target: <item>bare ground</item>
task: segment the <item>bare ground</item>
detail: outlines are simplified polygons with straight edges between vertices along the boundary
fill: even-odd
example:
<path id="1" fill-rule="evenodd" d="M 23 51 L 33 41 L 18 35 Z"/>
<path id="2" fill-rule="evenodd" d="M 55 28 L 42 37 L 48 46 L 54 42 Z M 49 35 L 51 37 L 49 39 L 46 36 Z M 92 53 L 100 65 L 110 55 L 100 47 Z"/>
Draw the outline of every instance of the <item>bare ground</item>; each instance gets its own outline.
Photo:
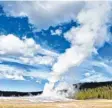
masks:
<path id="1" fill-rule="evenodd" d="M 0 99 L 0 108 L 112 108 L 112 100 L 76 100 L 65 102 L 51 102 L 41 103 L 31 102 L 27 100 L 15 99 L 9 99 L 11 100 L 7 99 L 9 100 L 5 99 Z"/>

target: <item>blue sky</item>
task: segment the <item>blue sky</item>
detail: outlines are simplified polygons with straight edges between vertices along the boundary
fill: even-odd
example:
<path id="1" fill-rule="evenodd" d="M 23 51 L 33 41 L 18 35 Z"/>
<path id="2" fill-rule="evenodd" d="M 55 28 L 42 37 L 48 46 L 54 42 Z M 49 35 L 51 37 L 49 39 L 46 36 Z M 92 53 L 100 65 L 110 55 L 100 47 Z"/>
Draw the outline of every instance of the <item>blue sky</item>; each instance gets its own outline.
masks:
<path id="1" fill-rule="evenodd" d="M 64 3 L 66 4 L 55 2 L 54 8 L 50 5 L 53 3 L 42 3 L 38 6 L 37 10 L 32 9 L 30 5 L 34 5 L 33 1 L 28 3 L 23 2 L 22 4 L 19 2 L 0 2 L 0 48 L 0 90 L 4 90 L 25 91 L 38 91 L 43 90 L 45 83 L 49 81 L 47 79 L 51 73 L 53 64 L 57 62 L 57 57 L 66 52 L 66 49 L 70 48 L 72 43 L 64 37 L 67 32 L 71 30 L 72 27 L 76 28 L 80 26 L 77 20 L 75 19 L 79 10 L 83 8 L 84 3 L 81 2 L 77 3 Z M 112 29 L 111 24 L 108 28 L 108 32 L 110 33 L 109 37 L 109 41 L 106 41 L 101 47 L 97 48 L 97 54 L 93 54 L 86 59 L 78 66 L 74 66 L 67 72 L 63 76 L 66 81 L 70 83 L 73 83 L 89 81 L 107 81 L 112 80 L 112 48 L 111 35 Z M 46 14 L 47 10 L 48 12 L 50 7 L 54 9 L 51 13 Z M 30 6 L 29 11 L 25 9 L 25 6 L 28 7 Z M 45 9 L 43 9 L 43 5 L 46 5 Z M 38 11 L 42 8 L 42 13 Z M 70 14 L 66 14 L 67 11 Z M 61 5 L 63 9 L 60 8 Z M 75 15 L 73 16 L 73 12 Z"/>

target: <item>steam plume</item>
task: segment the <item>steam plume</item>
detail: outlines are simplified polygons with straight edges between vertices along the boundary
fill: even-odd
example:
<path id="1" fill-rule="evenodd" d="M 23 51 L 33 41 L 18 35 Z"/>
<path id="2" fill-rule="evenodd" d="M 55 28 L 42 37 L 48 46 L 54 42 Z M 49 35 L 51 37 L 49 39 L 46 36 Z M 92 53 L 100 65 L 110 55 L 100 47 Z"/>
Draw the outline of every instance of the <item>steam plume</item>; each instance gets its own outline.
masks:
<path id="1" fill-rule="evenodd" d="M 111 8 L 110 2 L 87 2 L 86 5 L 82 11 L 78 13 L 77 20 L 80 24 L 80 26 L 76 28 L 73 27 L 70 31 L 69 31 L 63 36 L 71 43 L 71 47 L 64 52 L 66 53 L 61 54 L 58 58 L 57 62 L 53 65 L 51 74 L 50 78 L 48 78 L 49 83 L 45 86 L 45 90 L 44 92 L 53 90 L 53 88 L 56 82 L 60 80 L 63 75 L 64 74 L 72 67 L 79 66 L 81 63 L 95 52 L 96 49 L 96 52 L 98 48 L 102 46 L 105 42 L 109 40 L 108 35 L 108 28 L 107 24 L 109 23 L 109 19 Z"/>

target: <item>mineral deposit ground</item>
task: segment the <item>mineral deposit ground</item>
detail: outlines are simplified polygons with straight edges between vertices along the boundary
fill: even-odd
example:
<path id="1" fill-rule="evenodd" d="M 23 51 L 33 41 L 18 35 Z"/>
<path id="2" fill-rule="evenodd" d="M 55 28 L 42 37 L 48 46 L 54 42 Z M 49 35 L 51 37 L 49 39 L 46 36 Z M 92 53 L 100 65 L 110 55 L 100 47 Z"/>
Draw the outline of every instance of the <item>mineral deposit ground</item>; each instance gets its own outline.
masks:
<path id="1" fill-rule="evenodd" d="M 0 99 L 0 108 L 112 108 L 112 100 L 76 100 L 63 102 L 59 101 L 55 102 L 43 102 L 45 103 L 41 102 L 34 102 L 26 100 L 23 100 L 18 98 L 16 99 Z"/>

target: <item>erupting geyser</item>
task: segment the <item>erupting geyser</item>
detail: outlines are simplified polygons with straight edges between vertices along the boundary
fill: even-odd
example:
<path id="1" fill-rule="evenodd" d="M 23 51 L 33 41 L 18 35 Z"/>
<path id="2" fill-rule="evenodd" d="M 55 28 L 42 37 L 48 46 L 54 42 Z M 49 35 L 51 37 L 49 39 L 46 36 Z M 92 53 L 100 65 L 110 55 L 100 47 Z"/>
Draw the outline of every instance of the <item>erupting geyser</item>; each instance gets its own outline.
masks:
<path id="1" fill-rule="evenodd" d="M 71 43 L 71 47 L 66 50 L 65 53 L 61 54 L 58 58 L 56 63 L 53 65 L 51 75 L 48 79 L 49 83 L 46 84 L 45 87 L 43 94 L 49 95 L 53 93 L 56 93 L 55 83 L 60 80 L 64 73 L 65 74 L 68 70 L 69 72 L 69 68 L 77 66 L 81 64 L 85 59 L 93 54 L 96 54 L 99 47 L 103 46 L 103 44 L 107 41 L 109 41 L 108 31 L 108 25 L 110 20 L 110 16 L 109 14 L 111 10 L 111 6 L 109 1 L 109 3 L 107 2 L 87 2 L 85 5 L 85 6 L 79 13 L 76 19 L 80 25 L 81 26 L 76 27 L 72 27 L 71 30 L 64 34 L 65 39 L 69 41 Z"/>

